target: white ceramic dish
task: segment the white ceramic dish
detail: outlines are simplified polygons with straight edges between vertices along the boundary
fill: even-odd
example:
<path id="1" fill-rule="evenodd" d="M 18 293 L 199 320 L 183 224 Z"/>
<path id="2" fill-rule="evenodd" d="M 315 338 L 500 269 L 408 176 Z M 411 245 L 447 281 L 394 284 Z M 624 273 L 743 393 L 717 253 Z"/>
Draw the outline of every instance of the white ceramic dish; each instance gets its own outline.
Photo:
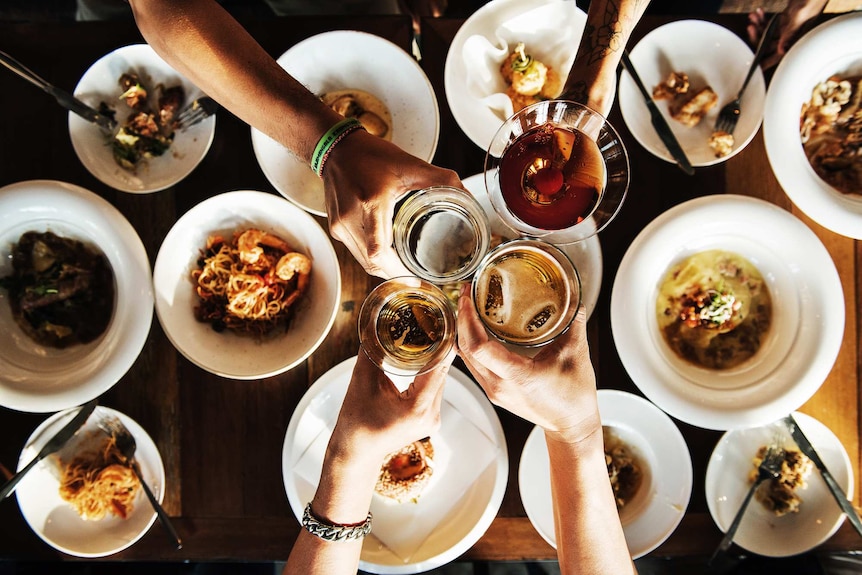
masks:
<path id="1" fill-rule="evenodd" d="M 601 289 L 603 269 L 603 263 L 601 246 L 597 235 L 593 235 L 585 240 L 572 244 L 558 246 L 574 263 L 580 277 L 582 297 L 582 301 L 589 319 L 594 309 Z M 477 201 L 482 207 L 490 223 L 491 232 L 507 239 L 512 239 L 516 237 L 515 233 L 503 223 L 492 206 L 485 187 L 484 174 L 477 174 L 461 180 L 466 189 L 471 192 Z"/>
<path id="2" fill-rule="evenodd" d="M 410 54 L 391 42 L 372 34 L 356 31 L 332 31 L 316 35 L 293 46 L 278 59 L 278 64 L 316 95 L 338 90 L 349 89 L 363 90 L 382 100 L 392 116 L 391 141 L 409 153 L 430 162 L 436 150 L 440 131 L 439 111 L 433 87 L 424 72 Z M 327 216 L 322 182 L 307 164 L 297 159 L 282 145 L 253 127 L 251 133 L 254 152 L 264 174 L 278 192 L 312 214 Z"/>
<path id="3" fill-rule="evenodd" d="M 765 82 L 760 68 L 755 71 L 743 96 L 740 116 L 734 133 L 735 143 L 732 153 L 718 159 L 708 144 L 720 108 L 735 98 L 743 82 L 754 55 L 746 43 L 733 32 L 717 24 L 699 20 L 681 20 L 661 26 L 651 31 L 631 49 L 631 61 L 648 91 L 665 80 L 672 71 L 685 72 L 690 77 L 691 89 L 699 89 L 709 84 L 718 96 L 718 103 L 695 127 L 688 127 L 670 117 L 667 100 L 656 102 L 690 161 L 694 167 L 713 165 L 725 161 L 740 152 L 751 140 L 759 129 L 763 116 L 765 93 Z M 625 123 L 641 145 L 656 156 L 668 162 L 675 163 L 650 122 L 650 115 L 644 99 L 626 70 L 621 73 L 618 100 Z"/>
<path id="4" fill-rule="evenodd" d="M 215 128 L 215 115 L 184 131 L 177 133 L 169 150 L 161 156 L 140 162 L 134 172 L 120 167 L 113 158 L 110 140 L 96 125 L 70 112 L 69 117 L 69 131 L 73 147 L 80 160 L 90 173 L 108 186 L 121 191 L 133 193 L 148 193 L 162 190 L 179 182 L 192 172 L 206 155 L 214 138 Z M 148 44 L 135 44 L 119 48 L 97 60 L 83 75 L 74 91 L 74 96 L 96 109 L 103 101 L 118 112 L 116 119 L 122 125 L 129 110 L 119 98 L 123 91 L 118 82 L 121 75 L 127 72 L 135 72 L 150 89 L 160 83 L 168 87 L 181 84 L 185 90 L 186 103 L 203 94 L 197 87 L 162 60 Z"/>
<path id="5" fill-rule="evenodd" d="M 656 548 L 672 534 L 682 519 L 690 499 L 693 475 L 689 450 L 681 432 L 669 417 L 647 400 L 632 394 L 616 390 L 603 389 L 598 391 L 599 409 L 603 426 L 612 427 L 616 436 L 628 445 L 644 464 L 645 472 L 643 482 L 638 492 L 621 512 L 620 516 L 629 550 L 633 559 L 644 556 Z M 551 545 L 556 548 L 548 456 L 543 430 L 536 426 L 528 437 L 521 457 L 519 469 L 519 492 L 529 519 L 541 536 Z"/>
<path id="6" fill-rule="evenodd" d="M 767 96 L 764 118 L 764 138 L 767 154 L 776 177 L 787 195 L 801 210 L 822 226 L 838 234 L 862 240 L 862 194 L 842 194 L 817 176 L 806 157 L 799 137 L 799 120 L 802 104 L 810 99 L 813 87 L 834 73 L 862 75 L 862 45 L 859 40 L 862 35 L 862 13 L 857 12 L 833 19 L 815 28 L 795 44 L 782 60 L 773 76 Z"/>
<path id="7" fill-rule="evenodd" d="M 586 21 L 586 14 L 573 3 L 556 0 L 493 0 L 475 11 L 459 29 L 450 45 L 444 68 L 444 87 L 448 104 L 459 127 L 480 149 L 487 150 L 496 132 L 510 115 L 511 103 L 505 95 L 505 83 L 499 73 L 499 66 L 518 42 L 524 42 L 539 60 L 556 70 L 564 83 L 572 64 Z"/>
<path id="8" fill-rule="evenodd" d="M 463 373 L 452 367 L 444 389 L 440 430 L 430 438 L 435 449 L 435 469 L 431 480 L 416 502 L 392 504 L 375 493 L 371 506 L 374 517 L 374 530 L 364 541 L 359 569 L 373 573 L 421 573 L 448 563 L 466 551 L 484 534 L 500 507 L 508 478 L 508 460 L 505 437 L 496 412 L 479 387 Z M 319 480 L 323 454 L 345 395 L 356 360 L 354 356 L 334 367 L 314 383 L 299 403 L 289 424 L 285 439 L 282 459 L 284 484 L 291 508 L 299 521 L 307 502 L 311 500 Z"/>
<path id="9" fill-rule="evenodd" d="M 734 543 L 753 553 L 766 556 L 779 557 L 794 555 L 810 550 L 826 540 L 836 532 L 844 520 L 844 516 L 815 467 L 807 478 L 807 487 L 796 491 L 802 500 L 799 512 L 777 517 L 754 499 L 750 503 L 734 537 Z M 754 468 L 752 460 L 759 448 L 769 443 L 777 434 L 785 449 L 797 448 L 785 427 L 777 423 L 764 426 L 730 431 L 722 436 L 710 457 L 705 478 L 706 498 L 710 514 L 718 527 L 723 531 L 727 530 L 750 486 L 748 475 Z M 845 449 L 833 432 L 816 419 L 801 413 L 794 413 L 793 417 L 849 499 L 853 500 L 854 482 L 851 462 Z"/>
<path id="10" fill-rule="evenodd" d="M 611 322 L 614 340 L 624 367 L 643 394 L 669 414 L 692 425 L 717 430 L 763 425 L 796 409 L 816 392 L 833 367 L 843 338 L 844 320 L 844 298 L 840 280 L 830 255 L 815 234 L 792 214 L 768 202 L 743 196 L 725 195 L 692 199 L 665 212 L 645 227 L 628 249 L 620 264 L 611 295 Z M 722 249 L 744 256 L 761 272 L 770 292 L 773 309 L 772 325 L 758 352 L 746 362 L 725 371 L 703 369 L 678 358 L 665 342 L 656 323 L 655 306 L 659 284 L 670 266 L 695 253 L 710 249 Z"/>
<path id="11" fill-rule="evenodd" d="M 59 473 L 55 457 L 65 460 L 75 453 L 75 446 L 78 441 L 103 434 L 96 426 L 100 416 L 117 416 L 135 437 L 137 445 L 136 456 L 144 478 L 159 501 L 164 498 L 165 472 L 159 452 L 154 442 L 141 426 L 125 414 L 103 406 L 98 406 L 75 436 L 57 455 L 50 456 L 36 465 L 17 486 L 15 492 L 22 515 L 35 533 L 48 544 L 64 553 L 80 557 L 102 557 L 116 553 L 132 545 L 146 533 L 155 521 L 157 515 L 141 489 L 130 513 L 126 520 L 110 515 L 98 521 L 84 521 L 69 503 L 63 500 L 59 493 Z M 23 448 L 18 464 L 18 469 L 24 468 L 55 433 L 77 413 L 80 408 L 73 408 L 51 416 L 34 431 Z"/>
<path id="12" fill-rule="evenodd" d="M 0 405 L 16 410 L 32 412 L 52 412 L 83 404 L 110 389 L 132 366 L 146 343 L 153 316 L 153 296 L 150 266 L 144 246 L 133 227 L 113 205 L 92 192 L 68 183 L 46 180 L 36 180 L 16 183 L 0 188 L 0 277 L 12 274 L 11 249 L 26 231 L 50 231 L 61 236 L 79 240 L 100 250 L 108 259 L 115 278 L 115 307 L 113 317 L 105 333 L 92 342 L 61 349 L 43 346 L 30 339 L 14 322 L 6 289 L 0 289 Z"/>
<path id="13" fill-rule="evenodd" d="M 260 379 L 287 371 L 307 358 L 322 342 L 333 325 L 341 295 L 341 276 L 337 257 L 327 234 L 313 217 L 279 196 L 257 191 L 233 191 L 212 197 L 196 205 L 179 219 L 166 236 L 156 260 L 153 277 L 158 318 L 169 339 L 185 357 L 200 367 L 219 376 L 235 379 Z M 228 330 L 219 334 L 207 323 L 198 322 L 192 313 L 198 299 L 191 275 L 209 236 L 217 234 L 229 239 L 236 231 L 253 227 L 275 234 L 313 261 L 309 287 L 297 307 L 287 332 L 262 341 L 234 334 Z"/>

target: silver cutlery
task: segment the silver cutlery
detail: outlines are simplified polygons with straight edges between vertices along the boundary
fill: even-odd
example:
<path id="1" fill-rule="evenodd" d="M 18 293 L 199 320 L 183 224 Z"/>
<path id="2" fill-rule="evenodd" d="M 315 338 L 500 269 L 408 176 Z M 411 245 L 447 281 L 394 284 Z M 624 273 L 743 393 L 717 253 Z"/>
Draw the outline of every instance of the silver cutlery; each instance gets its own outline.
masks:
<path id="1" fill-rule="evenodd" d="M 719 545 L 709 560 L 708 565 L 713 568 L 720 563 L 725 554 L 732 544 L 733 538 L 740 524 L 746 510 L 756 490 L 764 481 L 778 477 L 784 458 L 784 450 L 772 443 L 768 448 L 758 469 L 756 479 L 752 484 L 734 518 Z"/>
<path id="2" fill-rule="evenodd" d="M 15 474 L 0 490 L 0 502 L 11 494 L 16 486 L 27 473 L 39 462 L 49 455 L 61 449 L 75 434 L 86 421 L 94 410 L 98 402 L 95 398 L 83 406 L 73 418 L 50 439 L 48 441 L 34 458 L 20 471 Z"/>
<path id="3" fill-rule="evenodd" d="M 177 116 L 176 121 L 179 131 L 184 131 L 214 114 L 219 109 L 219 105 L 215 100 L 208 96 L 204 96 L 196 99 L 183 109 Z"/>
<path id="4" fill-rule="evenodd" d="M 143 477 L 135 457 L 136 447 L 136 440 L 129 430 L 118 418 L 112 416 L 100 419 L 96 425 L 115 440 L 117 448 L 123 455 L 126 464 L 134 473 L 140 482 L 146 495 L 157 514 L 161 523 L 166 530 L 171 540 L 178 550 L 182 548 L 182 542 L 169 517 L 158 501 Z"/>
<path id="5" fill-rule="evenodd" d="M 673 133 L 669 125 L 653 100 L 651 95 L 636 72 L 632 63 L 629 57 L 628 51 L 624 50 L 622 56 L 622 61 L 623 65 L 629 73 L 643 97 L 650 113 L 652 125 L 670 153 L 680 167 L 687 175 L 694 175 L 694 169 Z"/>
<path id="6" fill-rule="evenodd" d="M 770 19 L 760 39 L 750 66 L 742 85 L 734 100 L 723 106 L 718 115 L 714 127 L 715 131 L 722 131 L 732 134 L 737 124 L 741 111 L 741 99 L 748 84 L 756 68 L 758 67 L 763 56 L 763 50 L 771 37 L 776 23 L 778 14 L 774 14 Z"/>
<path id="7" fill-rule="evenodd" d="M 800 428 L 792 415 L 788 415 L 782 420 L 801 452 L 811 460 L 822 476 L 830 492 L 857 532 L 862 536 L 862 521 L 840 486 L 826 467 L 822 460 Z"/>
<path id="8" fill-rule="evenodd" d="M 91 122 L 95 123 L 105 130 L 112 130 L 118 124 L 114 119 L 85 104 L 69 93 L 51 84 L 11 56 L 0 50 L 0 63 L 21 77 L 35 85 L 54 97 L 61 106 Z"/>

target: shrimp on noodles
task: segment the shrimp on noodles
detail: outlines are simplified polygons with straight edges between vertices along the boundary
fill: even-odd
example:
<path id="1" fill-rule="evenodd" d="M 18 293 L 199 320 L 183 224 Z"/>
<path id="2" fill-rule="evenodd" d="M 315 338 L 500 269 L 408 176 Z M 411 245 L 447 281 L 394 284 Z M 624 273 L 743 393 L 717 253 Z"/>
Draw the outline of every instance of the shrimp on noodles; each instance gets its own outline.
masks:
<path id="1" fill-rule="evenodd" d="M 296 251 L 282 238 L 255 228 L 251 228 L 234 234 L 232 243 L 218 236 L 211 236 L 196 269 L 192 275 L 196 283 L 196 291 L 201 303 L 194 309 L 198 321 L 211 323 L 214 330 L 219 331 L 226 329 L 241 333 L 251 333 L 262 337 L 280 328 L 286 329 L 292 314 L 292 307 L 305 293 L 309 285 L 312 263 L 309 257 Z"/>

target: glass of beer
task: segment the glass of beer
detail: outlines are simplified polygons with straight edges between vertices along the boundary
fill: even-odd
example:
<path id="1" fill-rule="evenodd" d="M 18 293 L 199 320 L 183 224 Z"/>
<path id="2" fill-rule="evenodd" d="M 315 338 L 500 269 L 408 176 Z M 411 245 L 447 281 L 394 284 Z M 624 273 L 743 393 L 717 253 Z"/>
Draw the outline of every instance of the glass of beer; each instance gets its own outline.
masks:
<path id="1" fill-rule="evenodd" d="M 577 312 L 581 297 L 580 278 L 574 265 L 564 252 L 547 242 L 531 239 L 517 239 L 502 244 L 487 254 L 472 281 L 472 295 L 476 310 L 483 324 L 490 333 L 504 343 L 525 347 L 538 347 L 549 343 L 568 329 Z"/>
<path id="2" fill-rule="evenodd" d="M 487 151 L 485 163 L 485 183 L 493 208 L 506 225 L 523 236 L 543 239 L 553 244 L 568 244 L 583 240 L 601 231 L 617 214 L 624 200 L 629 185 L 629 166 L 626 151 L 617 133 L 603 116 L 583 105 L 566 100 L 551 100 L 537 103 L 522 109 L 507 120 L 496 133 Z"/>
<path id="3" fill-rule="evenodd" d="M 397 209 L 393 224 L 394 246 L 402 262 L 412 273 L 425 280 L 438 285 L 456 282 L 471 276 L 488 250 L 490 241 L 490 227 L 483 208 L 469 192 L 454 187 L 440 186 L 420 190 L 407 197 Z"/>
<path id="4" fill-rule="evenodd" d="M 454 310 L 443 292 L 433 284 L 417 277 L 398 277 L 385 281 L 372 290 L 363 303 L 359 317 L 359 333 L 362 350 L 375 364 L 390 375 L 409 378 L 430 370 L 453 350 L 456 330 Z"/>

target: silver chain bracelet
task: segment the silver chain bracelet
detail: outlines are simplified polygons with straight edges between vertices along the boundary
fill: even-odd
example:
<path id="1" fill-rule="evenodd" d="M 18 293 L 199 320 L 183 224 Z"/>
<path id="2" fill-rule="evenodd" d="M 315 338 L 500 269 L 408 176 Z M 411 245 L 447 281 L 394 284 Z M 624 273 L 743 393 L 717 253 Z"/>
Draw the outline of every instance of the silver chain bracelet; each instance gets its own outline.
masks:
<path id="1" fill-rule="evenodd" d="M 311 513 L 311 503 L 309 502 L 305 508 L 302 519 L 302 525 L 309 533 L 327 541 L 339 541 L 363 538 L 371 532 L 372 524 L 372 515 L 370 511 L 365 521 L 359 524 L 351 525 L 333 525 L 322 522 Z"/>

